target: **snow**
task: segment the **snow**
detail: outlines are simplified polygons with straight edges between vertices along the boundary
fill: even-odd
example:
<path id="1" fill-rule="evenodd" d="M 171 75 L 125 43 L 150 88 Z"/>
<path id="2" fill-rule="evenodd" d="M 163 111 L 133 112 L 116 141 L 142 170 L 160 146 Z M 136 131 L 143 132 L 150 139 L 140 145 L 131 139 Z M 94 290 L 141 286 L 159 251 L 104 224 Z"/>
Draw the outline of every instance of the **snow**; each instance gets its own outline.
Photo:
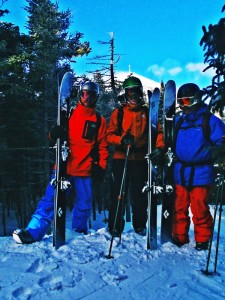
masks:
<path id="1" fill-rule="evenodd" d="M 52 235 L 46 235 L 42 241 L 27 245 L 16 244 L 12 237 L 0 237 L 0 299 L 4 300 L 19 299 L 17 300 L 34 299 L 61 299 L 84 299 L 88 300 L 97 299 L 127 299 L 131 300 L 158 299 L 170 299 L 179 300 L 199 299 L 220 300 L 225 299 L 225 235 L 224 224 L 225 214 L 223 210 L 222 216 L 221 231 L 217 269 L 217 274 L 207 276 L 200 271 L 206 269 L 208 251 L 197 252 L 194 248 L 193 226 L 190 231 L 191 243 L 179 248 L 169 242 L 161 246 L 158 240 L 158 250 L 146 250 L 146 238 L 135 234 L 130 223 L 126 223 L 126 227 L 120 244 L 118 238 L 114 239 L 111 254 L 115 257 L 109 260 L 105 257 L 109 252 L 111 238 L 103 221 L 104 214 L 97 214 L 97 221 L 92 221 L 92 228 L 88 235 L 75 234 L 70 228 L 70 212 L 67 217 L 66 244 L 57 250 L 52 247 Z M 214 239 L 212 246 L 212 261 L 210 261 L 209 272 L 214 270 L 215 249 L 218 225 L 216 221 Z M 160 205 L 158 205 L 158 219 L 160 219 Z M 160 228 L 158 223 L 158 238 Z M 213 207 L 211 207 L 213 215 Z"/>
<path id="2" fill-rule="evenodd" d="M 155 87 L 160 87 L 160 83 L 143 76 L 139 74 L 132 72 L 133 73 L 120 71 L 118 72 L 116 72 L 116 76 L 117 80 L 121 81 L 122 82 L 130 75 L 134 76 L 140 79 L 142 83 L 144 92 L 147 93 L 147 90 L 149 90 L 153 91 Z"/>

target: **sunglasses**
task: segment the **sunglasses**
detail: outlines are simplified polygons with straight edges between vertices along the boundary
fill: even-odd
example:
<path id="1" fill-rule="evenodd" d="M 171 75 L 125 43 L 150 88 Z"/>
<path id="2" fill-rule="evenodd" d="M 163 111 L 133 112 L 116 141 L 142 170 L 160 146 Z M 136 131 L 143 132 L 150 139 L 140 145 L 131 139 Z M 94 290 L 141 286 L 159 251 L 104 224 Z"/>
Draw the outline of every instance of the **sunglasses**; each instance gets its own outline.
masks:
<path id="1" fill-rule="evenodd" d="M 183 106 L 191 106 L 195 104 L 196 103 L 196 99 L 193 95 L 192 97 L 189 97 L 177 98 L 177 101 L 178 105 Z"/>

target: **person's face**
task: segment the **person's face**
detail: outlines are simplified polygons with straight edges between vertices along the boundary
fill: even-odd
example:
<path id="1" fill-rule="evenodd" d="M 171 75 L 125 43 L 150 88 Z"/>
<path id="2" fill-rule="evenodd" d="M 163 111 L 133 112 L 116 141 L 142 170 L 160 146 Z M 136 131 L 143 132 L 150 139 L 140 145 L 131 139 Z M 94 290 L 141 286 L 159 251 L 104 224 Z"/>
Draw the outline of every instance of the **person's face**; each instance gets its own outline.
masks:
<path id="1" fill-rule="evenodd" d="M 96 100 L 96 96 L 94 95 L 95 94 L 87 90 L 83 90 L 81 96 L 80 100 L 82 105 L 85 107 L 92 107 Z"/>
<path id="2" fill-rule="evenodd" d="M 132 88 L 127 88 L 126 91 L 126 95 L 127 99 L 131 105 L 136 105 L 141 101 L 142 97 L 142 93 L 140 89 L 141 88 L 135 87 L 130 87 Z"/>

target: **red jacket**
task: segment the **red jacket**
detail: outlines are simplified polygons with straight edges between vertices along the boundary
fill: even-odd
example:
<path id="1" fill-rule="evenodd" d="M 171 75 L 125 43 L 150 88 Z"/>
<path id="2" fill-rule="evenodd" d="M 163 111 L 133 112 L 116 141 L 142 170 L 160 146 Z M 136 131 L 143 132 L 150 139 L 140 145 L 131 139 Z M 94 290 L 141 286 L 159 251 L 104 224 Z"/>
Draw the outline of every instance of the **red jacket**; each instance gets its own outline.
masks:
<path id="1" fill-rule="evenodd" d="M 120 136 L 117 132 L 118 126 L 118 119 L 117 117 L 118 113 L 118 109 L 114 110 L 111 116 L 110 121 L 108 125 L 106 138 L 109 144 L 116 146 L 113 158 L 116 159 L 125 159 L 125 150 L 121 146 L 121 139 L 129 130 L 131 135 L 135 136 L 135 146 L 131 148 L 130 153 L 128 158 L 131 160 L 142 160 L 146 159 L 145 157 L 148 152 L 148 132 L 146 128 L 148 121 L 146 115 L 146 111 L 142 106 L 138 108 L 128 105 L 123 106 L 123 112 L 122 131 Z M 159 131 L 155 147 L 164 147 L 164 142 L 163 135 L 162 131 Z"/>
<path id="2" fill-rule="evenodd" d="M 97 143 L 98 147 L 99 159 L 99 165 L 104 169 L 106 168 L 107 158 L 108 157 L 107 144 L 105 137 L 106 131 L 106 123 L 105 119 L 101 115 L 101 124 L 96 138 L 96 130 L 93 131 L 93 124 L 97 125 L 96 124 L 97 119 L 96 117 L 95 108 L 86 108 L 79 103 L 72 113 L 72 115 L 69 120 L 69 128 L 68 132 L 69 142 L 69 147 L 70 151 L 67 163 L 67 171 L 68 175 L 77 176 L 91 176 L 91 171 L 92 161 L 91 152 L 93 148 Z"/>

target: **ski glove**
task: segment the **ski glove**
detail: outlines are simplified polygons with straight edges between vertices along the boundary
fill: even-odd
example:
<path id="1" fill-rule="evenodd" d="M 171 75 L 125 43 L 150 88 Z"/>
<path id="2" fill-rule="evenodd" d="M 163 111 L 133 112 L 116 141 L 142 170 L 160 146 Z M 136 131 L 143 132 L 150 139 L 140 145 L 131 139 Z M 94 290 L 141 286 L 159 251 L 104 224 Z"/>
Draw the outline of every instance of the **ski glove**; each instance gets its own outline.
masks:
<path id="1" fill-rule="evenodd" d="M 149 156 L 149 157 L 151 161 L 154 166 L 162 166 L 164 163 L 164 149 L 160 148 L 156 148 Z"/>
<path id="2" fill-rule="evenodd" d="M 223 143 L 219 146 L 212 146 L 211 149 L 212 158 L 214 163 L 220 164 L 224 164 L 225 162 L 225 144 Z"/>
<path id="3" fill-rule="evenodd" d="M 93 180 L 101 183 L 102 182 L 103 182 L 105 175 L 105 170 L 98 165 L 100 164 L 93 163 L 92 166 L 92 176 Z"/>
<path id="4" fill-rule="evenodd" d="M 132 135 L 128 132 L 128 133 L 123 136 L 121 140 L 121 145 L 126 147 L 127 146 L 129 145 L 132 146 L 134 145 L 134 136 Z"/>
<path id="5" fill-rule="evenodd" d="M 63 127 L 58 125 L 54 125 L 50 131 L 49 134 L 50 139 L 54 141 L 58 140 L 56 139 L 59 138 L 63 138 L 65 135 L 65 131 Z"/>

